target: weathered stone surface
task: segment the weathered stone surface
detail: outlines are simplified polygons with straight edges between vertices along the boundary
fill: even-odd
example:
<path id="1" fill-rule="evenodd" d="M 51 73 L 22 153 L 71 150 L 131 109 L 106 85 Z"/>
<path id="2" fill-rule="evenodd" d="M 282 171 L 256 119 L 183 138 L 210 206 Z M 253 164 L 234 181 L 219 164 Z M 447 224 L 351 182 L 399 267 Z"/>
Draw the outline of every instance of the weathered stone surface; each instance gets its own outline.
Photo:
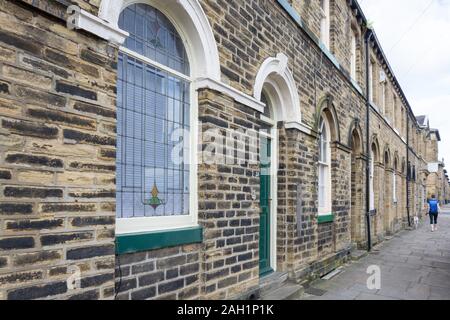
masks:
<path id="1" fill-rule="evenodd" d="M 11 171 L 5 170 L 0 170 L 0 179 L 7 180 L 11 180 L 12 176 Z"/>
<path id="2" fill-rule="evenodd" d="M 62 219 L 47 219 L 43 220 L 23 220 L 11 222 L 6 221 L 6 229 L 9 230 L 23 231 L 28 230 L 40 230 L 53 229 L 58 228 L 63 226 L 64 220 Z"/>
<path id="3" fill-rule="evenodd" d="M 116 222 L 114 217 L 77 217 L 72 220 L 71 225 L 75 227 L 96 226 L 112 225 Z"/>
<path id="4" fill-rule="evenodd" d="M 0 179 L 3 183 L 0 187 L 0 271 L 0 299 L 114 299 L 114 263 L 115 157 L 115 109 L 117 48 L 90 34 L 68 29 L 65 23 L 65 6 L 54 1 L 0 1 L 0 109 Z M 75 265 L 79 267 L 85 279 L 89 280 L 89 290 L 67 290 L 66 281 Z M 95 2 L 98 10 L 99 1 L 74 0 L 84 9 L 90 12 Z M 42 272 L 40 277 L 29 276 L 34 272 Z M 102 281 L 102 275 L 110 281 Z"/>
<path id="5" fill-rule="evenodd" d="M 81 143 L 85 143 L 97 145 L 104 145 L 115 146 L 116 144 L 116 139 L 111 137 L 91 134 L 78 131 L 69 129 L 65 129 L 63 133 L 64 133 L 64 138 L 77 141 L 77 142 Z"/>
<path id="6" fill-rule="evenodd" d="M 67 203 L 48 203 L 46 204 L 42 204 L 40 208 L 40 211 L 44 213 L 70 212 L 75 212 L 73 213 L 80 212 L 95 212 L 96 210 L 96 205 L 94 204 L 89 204 Z"/>
<path id="7" fill-rule="evenodd" d="M 2 124 L 3 128 L 8 129 L 13 132 L 22 135 L 36 137 L 44 139 L 52 139 L 57 138 L 59 132 L 57 128 L 44 125 L 35 124 L 31 122 L 2 120 Z"/>
<path id="8" fill-rule="evenodd" d="M 39 59 L 35 59 L 31 57 L 26 56 L 22 56 L 21 59 L 22 63 L 33 68 L 46 72 L 50 73 L 55 75 L 66 79 L 70 77 L 70 72 L 62 68 L 57 67 Z"/>
<path id="9" fill-rule="evenodd" d="M 65 280 L 60 282 L 56 282 L 48 284 L 38 286 L 34 286 L 18 289 L 8 291 L 7 298 L 10 300 L 28 300 L 33 299 L 44 298 L 49 296 L 53 296 L 66 293 L 67 291 L 67 284 Z"/>
<path id="10" fill-rule="evenodd" d="M 73 162 L 69 164 L 71 168 L 78 169 L 86 171 L 98 171 L 103 172 L 101 171 L 110 172 L 115 172 L 117 166 L 113 165 L 102 165 L 91 163 L 87 163 Z"/>
<path id="11" fill-rule="evenodd" d="M 49 90 L 52 85 L 52 80 L 50 77 L 44 76 L 37 74 L 33 71 L 25 70 L 27 69 L 18 68 L 13 66 L 5 65 L 3 68 L 3 75 L 8 78 L 16 81 L 21 83 L 33 86 L 39 85 L 40 88 Z"/>
<path id="12" fill-rule="evenodd" d="M 57 107 L 62 108 L 66 105 L 66 101 L 65 97 L 55 94 L 43 91 L 39 91 L 28 87 L 20 86 L 16 86 L 16 93 L 18 97 L 30 102 L 30 103 L 47 106 L 53 106 Z"/>
<path id="13" fill-rule="evenodd" d="M 54 234 L 48 235 L 44 235 L 40 237 L 41 244 L 44 246 L 50 246 L 64 244 L 74 242 L 79 242 L 85 240 L 90 240 L 93 238 L 93 234 L 89 232 L 73 232 L 75 233 Z"/>
<path id="14" fill-rule="evenodd" d="M 109 282 L 113 280 L 114 279 L 114 275 L 110 273 L 106 274 L 103 274 L 81 279 L 81 287 L 84 288 L 93 287 L 97 287 L 107 282 Z"/>
<path id="15" fill-rule="evenodd" d="M 19 198 L 62 198 L 64 192 L 60 189 L 50 189 L 38 188 L 16 187 L 4 187 L 4 194 L 6 197 Z"/>
<path id="16" fill-rule="evenodd" d="M 44 171 L 24 170 L 20 170 L 17 175 L 17 181 L 21 183 L 26 183 L 35 184 L 46 185 L 53 184 L 54 182 L 54 172 L 50 171 Z"/>
<path id="17" fill-rule="evenodd" d="M 86 292 L 74 295 L 69 297 L 68 300 L 98 300 L 99 298 L 99 294 L 98 290 L 91 290 Z"/>
<path id="18" fill-rule="evenodd" d="M 3 268 L 7 266 L 8 264 L 8 259 L 5 257 L 0 257 L 0 268 Z"/>
<path id="19" fill-rule="evenodd" d="M 33 238 L 31 237 L 13 237 L 9 238 L 1 238 L 0 241 L 0 250 L 8 250 L 23 249 L 27 249 L 32 248 L 35 246 L 35 242 Z"/>
<path id="20" fill-rule="evenodd" d="M 64 165 L 62 160 L 60 159 L 52 159 L 48 157 L 42 156 L 35 156 L 27 154 L 8 154 L 5 159 L 6 163 L 18 164 L 22 164 L 42 166 L 50 167 L 55 168 L 62 168 Z"/>
<path id="21" fill-rule="evenodd" d="M 114 190 L 100 190 L 96 191 L 87 191 L 73 192 L 69 192 L 69 196 L 71 197 L 78 198 L 90 199 L 103 198 L 115 198 L 116 194 Z"/>
<path id="22" fill-rule="evenodd" d="M 70 260 L 74 260 L 87 259 L 89 258 L 105 256 L 114 254 L 114 246 L 112 245 L 101 245 L 97 246 L 89 246 L 73 249 L 71 249 L 67 250 L 67 259 Z"/>
<path id="23" fill-rule="evenodd" d="M 9 94 L 10 90 L 9 88 L 9 84 L 5 82 L 1 81 L 0 82 L 0 93 Z"/>
<path id="24" fill-rule="evenodd" d="M 115 119 L 116 117 L 116 113 L 115 111 L 106 109 L 95 105 L 77 101 L 74 105 L 74 109 L 80 111 L 90 114 L 92 114 L 108 118 L 112 118 Z"/>
<path id="25" fill-rule="evenodd" d="M 48 264 L 52 263 L 56 260 L 59 260 L 61 257 L 61 252 L 59 251 L 39 251 L 41 252 L 31 253 L 21 254 L 14 258 L 14 265 L 22 267 L 22 266 L 31 265 Z"/>
<path id="26" fill-rule="evenodd" d="M 17 35 L 12 33 L 1 30 L 0 33 L 0 41 L 6 44 L 11 46 L 28 52 L 33 54 L 37 56 L 41 56 L 41 47 L 37 44 L 31 39 L 29 37 Z"/>
<path id="27" fill-rule="evenodd" d="M 0 275 L 0 288 L 5 286 L 29 282 L 40 279 L 42 279 L 42 273 L 41 271 L 37 271 L 35 272 L 31 272 L 15 273 L 4 275 Z"/>
<path id="28" fill-rule="evenodd" d="M 58 81 L 57 80 L 56 87 L 56 91 L 61 93 L 65 93 L 70 95 L 77 96 L 88 99 L 93 100 L 97 100 L 97 93 L 93 91 L 78 87 L 79 86 L 73 85 L 72 85 Z"/>
<path id="29" fill-rule="evenodd" d="M 73 125 L 73 126 L 88 129 L 96 129 L 96 121 L 92 120 L 73 115 L 64 112 L 42 109 L 27 109 L 27 115 L 34 118 L 51 122 L 66 124 Z"/>

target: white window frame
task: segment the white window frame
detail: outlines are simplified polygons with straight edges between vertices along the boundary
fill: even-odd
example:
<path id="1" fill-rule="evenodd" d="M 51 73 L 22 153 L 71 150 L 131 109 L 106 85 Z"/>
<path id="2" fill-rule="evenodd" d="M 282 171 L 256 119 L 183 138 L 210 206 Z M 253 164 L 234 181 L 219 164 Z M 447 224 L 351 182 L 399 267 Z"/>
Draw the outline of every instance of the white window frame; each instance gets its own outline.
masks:
<path id="1" fill-rule="evenodd" d="M 322 116 L 320 124 L 319 152 L 318 171 L 318 215 L 328 215 L 332 214 L 331 187 L 331 132 L 329 124 L 326 118 Z M 327 138 L 324 142 L 326 151 L 326 162 L 322 161 L 320 156 L 322 149 L 322 134 L 325 130 L 327 134 Z M 321 188 L 320 181 L 324 181 L 324 185 L 325 191 L 323 195 L 321 192 Z M 324 168 L 325 176 L 321 177 L 322 168 Z M 324 197 L 323 202 L 325 205 L 321 207 L 321 197 Z"/>
<path id="2" fill-rule="evenodd" d="M 394 169 L 393 176 L 393 203 L 396 204 L 397 204 L 398 201 L 397 196 L 397 180 L 396 169 Z"/>
<path id="3" fill-rule="evenodd" d="M 383 116 L 386 112 L 386 81 L 384 80 L 380 82 L 381 86 L 381 98 L 380 96 L 381 104 L 381 109 Z"/>
<path id="4" fill-rule="evenodd" d="M 350 75 L 352 79 L 356 81 L 357 73 L 356 67 L 357 61 L 357 38 L 355 33 L 352 29 L 351 34 L 351 38 L 350 51 L 351 49 L 350 55 L 351 53 L 350 60 Z"/>
<path id="5" fill-rule="evenodd" d="M 171 216 L 145 217 L 127 218 L 116 218 L 116 234 L 120 235 L 147 232 L 162 231 L 180 229 L 198 226 L 198 214 L 197 203 L 198 199 L 197 192 L 197 158 L 196 147 L 190 149 L 190 153 L 189 158 L 190 162 L 189 179 L 189 215 Z M 118 49 L 123 53 L 142 62 L 153 66 L 167 72 L 171 75 L 182 79 L 190 83 L 190 137 L 190 146 L 197 146 L 198 140 L 197 136 L 198 128 L 198 97 L 192 77 L 194 67 L 190 62 L 190 75 L 185 75 L 175 70 L 149 58 L 131 50 L 121 45 Z M 189 48 L 185 47 L 189 61 L 192 61 Z M 169 16 L 166 16 L 173 24 L 176 28 L 176 25 Z M 183 33 L 179 32 L 180 36 Z"/>
<path id="6" fill-rule="evenodd" d="M 320 12 L 321 14 L 321 22 L 320 37 L 323 44 L 329 49 L 330 47 L 330 30 L 331 26 L 330 7 L 330 0 L 321 0 Z"/>
<path id="7" fill-rule="evenodd" d="M 392 126 L 393 128 L 397 128 L 396 118 L 397 118 L 396 114 L 397 108 L 397 98 L 395 92 L 393 92 L 392 110 Z"/>
<path id="8" fill-rule="evenodd" d="M 368 79 L 369 98 L 369 102 L 373 103 L 374 101 L 374 93 L 373 86 L 374 88 L 373 73 L 373 69 L 374 65 L 372 61 L 373 60 L 369 60 Z"/>
<path id="9" fill-rule="evenodd" d="M 374 183 L 374 178 L 375 164 L 374 153 L 372 148 L 370 158 L 370 163 L 369 182 L 369 210 L 371 211 L 375 210 L 375 202 Z"/>

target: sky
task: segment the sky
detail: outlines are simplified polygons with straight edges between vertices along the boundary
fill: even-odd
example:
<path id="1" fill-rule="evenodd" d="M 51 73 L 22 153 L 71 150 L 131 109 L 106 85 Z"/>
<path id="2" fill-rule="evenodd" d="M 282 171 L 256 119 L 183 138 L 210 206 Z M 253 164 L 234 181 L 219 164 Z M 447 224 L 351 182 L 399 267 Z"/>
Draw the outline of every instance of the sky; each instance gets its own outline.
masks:
<path id="1" fill-rule="evenodd" d="M 450 0 L 358 0 L 369 22 L 373 27 L 390 64 L 416 116 L 421 115 L 429 115 L 430 127 L 439 129 L 442 141 L 439 145 L 440 159 L 446 159 L 446 168 L 450 169 Z"/>

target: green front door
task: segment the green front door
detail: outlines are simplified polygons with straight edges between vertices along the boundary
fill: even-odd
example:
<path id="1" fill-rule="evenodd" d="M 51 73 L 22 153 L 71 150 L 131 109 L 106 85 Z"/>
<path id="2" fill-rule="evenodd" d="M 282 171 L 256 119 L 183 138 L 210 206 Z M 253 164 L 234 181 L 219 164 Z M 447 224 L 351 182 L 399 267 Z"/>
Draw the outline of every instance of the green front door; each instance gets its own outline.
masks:
<path id="1" fill-rule="evenodd" d="M 270 234 L 271 232 L 270 227 L 271 223 L 270 219 L 271 191 L 271 175 L 270 177 L 271 169 L 271 138 L 261 137 L 260 154 L 261 169 L 260 178 L 260 205 L 261 209 L 260 220 L 260 234 L 259 251 L 260 261 L 259 263 L 261 276 L 271 273 L 273 271 L 270 265 Z"/>

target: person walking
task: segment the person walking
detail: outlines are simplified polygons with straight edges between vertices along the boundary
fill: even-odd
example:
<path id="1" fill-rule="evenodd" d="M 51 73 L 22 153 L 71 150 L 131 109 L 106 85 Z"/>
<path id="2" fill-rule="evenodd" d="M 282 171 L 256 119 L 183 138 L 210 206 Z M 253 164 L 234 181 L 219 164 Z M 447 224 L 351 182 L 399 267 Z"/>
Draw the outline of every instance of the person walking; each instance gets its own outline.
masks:
<path id="1" fill-rule="evenodd" d="M 432 197 L 428 202 L 429 207 L 428 214 L 430 218 L 431 230 L 432 232 L 437 231 L 437 226 L 438 214 L 439 214 L 441 210 L 440 209 L 439 203 L 434 194 Z"/>

